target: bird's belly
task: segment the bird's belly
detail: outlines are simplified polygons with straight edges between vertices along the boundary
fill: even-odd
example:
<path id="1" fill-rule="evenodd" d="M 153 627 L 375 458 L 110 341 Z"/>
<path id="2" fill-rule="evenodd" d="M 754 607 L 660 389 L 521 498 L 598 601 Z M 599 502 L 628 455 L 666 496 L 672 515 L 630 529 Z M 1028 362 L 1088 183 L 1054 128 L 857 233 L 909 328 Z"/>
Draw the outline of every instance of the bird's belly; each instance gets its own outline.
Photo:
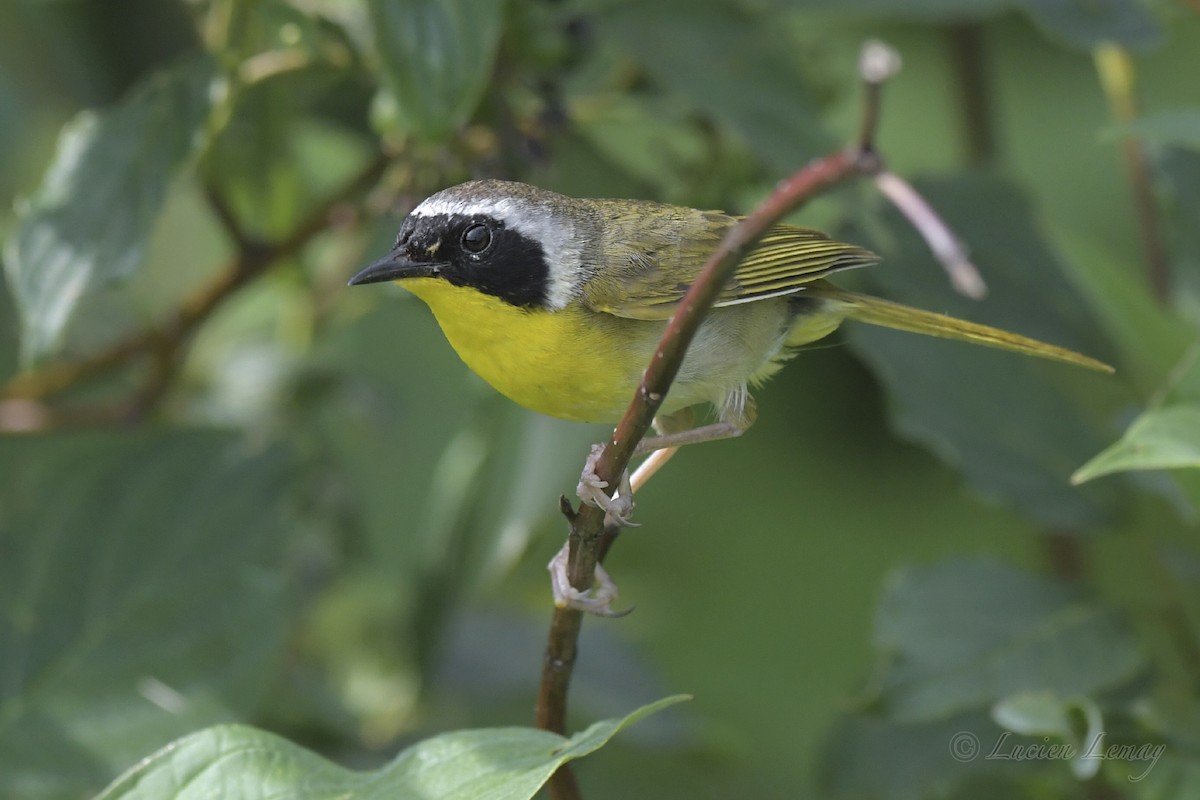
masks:
<path id="1" fill-rule="evenodd" d="M 400 282 L 429 305 L 452 347 L 472 370 L 512 401 L 542 414 L 582 422 L 616 422 L 629 404 L 666 325 L 666 321 L 630 320 L 570 306 L 559 311 L 523 310 L 475 290 L 454 286 L 442 280 L 421 278 Z M 765 302 L 714 310 L 697 333 L 661 410 L 666 413 L 703 402 L 720 404 L 728 393 L 743 385 L 778 353 L 788 321 L 785 302 Z"/>

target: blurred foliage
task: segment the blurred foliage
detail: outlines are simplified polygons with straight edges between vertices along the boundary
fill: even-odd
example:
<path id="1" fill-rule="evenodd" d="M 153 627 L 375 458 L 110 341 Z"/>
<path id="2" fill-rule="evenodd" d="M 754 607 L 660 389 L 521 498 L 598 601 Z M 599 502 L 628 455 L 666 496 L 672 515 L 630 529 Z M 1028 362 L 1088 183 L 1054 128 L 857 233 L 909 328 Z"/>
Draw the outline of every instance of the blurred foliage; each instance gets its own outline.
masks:
<path id="1" fill-rule="evenodd" d="M 1190 3 L 899 0 L 506 0 L 21 0 L 0 8 L 0 191 L 15 199 L 0 221 L 5 277 L 0 304 L 0 798 L 73 798 L 97 793 L 143 756 L 179 741 L 112 785 L 110 796 L 175 797 L 175 781 L 202 774 L 203 789 L 230 797 L 271 769 L 282 790 L 315 796 L 446 789 L 408 767 L 472 751 L 479 789 L 529 797 L 557 761 L 600 748 L 621 724 L 589 725 L 681 690 L 697 700 L 636 725 L 576 767 L 586 797 L 1176 798 L 1200 793 L 1200 551 L 1196 536 L 1200 439 L 1200 151 L 1200 15 Z M 879 294 L 1054 341 L 1115 363 L 1115 378 L 903 334 L 852 328 L 801 355 L 759 395 L 760 421 L 747 437 L 685 451 L 640 497 L 640 529 L 623 534 L 609 562 L 636 614 L 618 621 L 587 619 L 572 697 L 574 750 L 529 725 L 549 609 L 545 564 L 564 534 L 554 499 L 572 489 L 588 445 L 607 431 L 540 418 L 500 399 L 462 366 L 423 306 L 396 288 L 343 290 L 346 277 L 387 248 L 402 213 L 430 192 L 475 175 L 520 179 L 576 195 L 644 197 L 744 212 L 785 174 L 856 135 L 861 99 L 854 61 L 869 36 L 897 46 L 906 67 L 885 89 L 880 149 L 890 169 L 911 179 L 969 246 L 992 291 L 979 304 L 954 295 L 920 238 L 863 182 L 814 201 L 797 218 L 878 250 L 885 264 L 855 279 Z M 1161 293 L 1146 269 L 1156 242 L 1169 283 Z"/>

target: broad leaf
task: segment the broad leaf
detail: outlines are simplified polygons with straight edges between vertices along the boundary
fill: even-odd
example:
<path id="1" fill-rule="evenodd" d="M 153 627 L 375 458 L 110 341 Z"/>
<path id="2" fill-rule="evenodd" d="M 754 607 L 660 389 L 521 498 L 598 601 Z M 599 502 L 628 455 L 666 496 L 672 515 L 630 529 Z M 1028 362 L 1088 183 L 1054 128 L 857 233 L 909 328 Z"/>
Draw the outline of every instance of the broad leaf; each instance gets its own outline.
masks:
<path id="1" fill-rule="evenodd" d="M 0 797 L 78 797 L 100 788 L 136 757 L 200 725 L 235 719 L 259 702 L 282 646 L 292 601 L 280 571 L 289 525 L 283 507 L 290 466 L 278 451 L 252 456 L 232 437 L 208 432 L 80 435 L 7 439 L 0 447 L 0 648 Z"/>
<path id="2" fill-rule="evenodd" d="M 1145 659 L 1117 613 L 1079 596 L 1074 589 L 988 560 L 950 561 L 935 567 L 905 569 L 894 575 L 888 586 L 876 620 L 875 646 L 889 658 L 881 686 L 881 698 L 891 717 L 903 721 L 930 720 L 991 704 L 1020 692 L 1048 691 L 1062 697 L 1080 697 L 1120 686 L 1139 674 Z"/>
<path id="3" fill-rule="evenodd" d="M 345 89 L 346 70 L 339 68 L 351 49 L 345 29 L 328 21 L 323 14 L 302 11 L 284 0 L 257 0 L 244 6 L 243 51 L 260 53 L 242 66 L 242 83 L 231 113 L 203 159 L 205 185 L 217 188 L 246 233 L 267 242 L 280 239 L 293 229 L 299 216 L 310 207 L 312 196 L 324 196 L 342 185 L 340 164 L 347 160 L 346 145 L 336 141 L 320 144 L 320 169 L 315 175 L 304 150 L 304 138 L 319 132 L 332 139 L 336 129 L 320 118 L 318 100 L 339 88 L 347 107 L 356 99 L 365 104 L 366 96 L 357 98 Z M 366 148 L 358 137 L 343 137 L 357 144 L 350 170 Z M 282 31 L 287 31 L 286 46 L 281 46 Z M 338 178 L 327 186 L 319 184 L 334 176 Z M 359 8 L 359 16 L 366 17 L 365 9 Z"/>
<path id="4" fill-rule="evenodd" d="M 382 66 L 385 85 L 392 96 L 400 130 L 422 139 L 435 140 L 449 135 L 468 120 L 481 99 L 490 79 L 502 29 L 504 4 L 498 0 L 368 0 L 375 45 Z"/>
<path id="5" fill-rule="evenodd" d="M 1048 37 L 1056 39 L 1069 46 L 1082 50 L 1089 50 L 1099 45 L 1115 42 L 1129 47 L 1146 48 L 1156 46 L 1161 42 L 1163 33 L 1160 25 L 1145 3 L 1134 0 L 1025 0 L 1016 3 Z"/>
<path id="6" fill-rule="evenodd" d="M 1109 135 L 1133 135 L 1142 137 L 1161 145 L 1184 147 L 1193 150 L 1200 150 L 1200 108 L 1187 108 L 1160 112 L 1142 117 L 1129 125 L 1113 128 Z"/>
<path id="7" fill-rule="evenodd" d="M 890 400 L 893 424 L 901 434 L 924 444 L 961 471 L 978 492 L 1013 506 L 1038 524 L 1059 529 L 1086 530 L 1105 520 L 1118 497 L 1114 493 L 1082 493 L 1068 483 L 1072 470 L 1106 444 L 1109 437 L 1082 412 L 1081 392 L 1070 392 L 1070 381 L 1117 391 L 1116 379 L 1072 367 L 958 342 L 949 342 L 847 323 L 847 338 L 883 383 Z M 1010 185 L 993 179 L 979 177 L 920 183 L 920 189 L 966 243 L 989 286 L 986 300 L 977 303 L 954 293 L 926 246 L 894 211 L 887 212 L 887 227 L 875 247 L 887 259 L 867 276 L 889 298 L 1009 330 L 1105 359 L 1107 348 L 1049 246 L 1039 236 L 1030 207 Z"/>
<path id="8" fill-rule="evenodd" d="M 1200 467 L 1200 405 L 1188 404 L 1156 409 L 1145 412 L 1132 423 L 1120 440 L 1091 459 L 1072 476 L 1072 483 L 1082 483 L 1104 475 L 1123 471 L 1186 468 Z"/>
<path id="9" fill-rule="evenodd" d="M 742 137 L 760 159 L 783 174 L 836 145 L 816 114 L 799 65 L 794 58 L 794 44 L 783 37 L 773 13 L 742 11 L 726 3 L 671 0 L 667 2 L 619 4 L 600 13 L 596 19 L 604 35 L 622 44 L 661 87 L 686 97 L 690 103 Z M 663 40 L 662 31 L 672 31 L 670 38 Z M 777 98 L 772 102 L 763 102 L 764 97 Z"/>
<path id="10" fill-rule="evenodd" d="M 1005 733 L 982 712 L 975 711 L 929 722 L 906 724 L 862 713 L 846 717 L 837 724 L 826 747 L 820 774 L 822 796 L 834 800 L 923 800 L 930 797 L 946 797 L 948 791 L 981 774 L 1019 774 L 1034 769 L 1036 765 L 995 758 L 994 749 Z M 974 799 L 980 795 L 966 794 Z"/>
<path id="11" fill-rule="evenodd" d="M 638 709 L 621 719 L 598 722 L 569 739 L 546 731 L 526 728 L 501 728 L 461 731 L 437 736 L 410 747 L 377 772 L 357 772 L 340 767 L 278 736 L 246 726 L 217 726 L 175 742 L 143 761 L 103 792 L 97 800 L 165 800 L 206 797 L 275 798 L 361 800 L 403 798 L 437 798 L 447 800 L 524 800 L 533 796 L 560 765 L 596 751 L 620 731 L 647 716 L 688 698 L 679 694 Z"/>
<path id="12" fill-rule="evenodd" d="M 180 165 L 201 146 L 214 96 L 215 65 L 207 57 L 195 57 L 148 78 L 115 107 L 99 112 L 83 112 L 63 130 L 53 163 L 34 195 L 19 206 L 19 225 L 8 241 L 4 255 L 6 274 L 20 313 L 22 334 L 21 355 L 26 364 L 54 353 L 80 299 L 100 287 L 130 275 L 140 265 L 149 236 L 170 183 Z"/>

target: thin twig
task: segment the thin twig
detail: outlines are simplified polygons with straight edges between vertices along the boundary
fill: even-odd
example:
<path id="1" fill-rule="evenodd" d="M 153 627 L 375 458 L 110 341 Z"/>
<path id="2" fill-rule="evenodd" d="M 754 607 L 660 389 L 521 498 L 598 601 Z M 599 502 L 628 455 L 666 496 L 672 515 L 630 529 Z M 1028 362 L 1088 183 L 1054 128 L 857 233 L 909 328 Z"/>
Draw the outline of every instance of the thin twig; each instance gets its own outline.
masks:
<path id="1" fill-rule="evenodd" d="M 204 187 L 204 195 L 209 208 L 226 233 L 239 249 L 244 247 L 250 239 L 227 200 L 216 185 L 209 183 Z"/>
<path id="2" fill-rule="evenodd" d="M 859 151 L 865 153 L 873 151 L 877 137 L 882 105 L 881 90 L 883 83 L 899 72 L 902 64 L 899 54 L 891 47 L 877 40 L 868 40 L 860 53 L 859 66 L 859 73 L 863 83 L 863 105 L 862 118 L 857 145 Z"/>
<path id="3" fill-rule="evenodd" d="M 987 288 L 982 276 L 970 259 L 966 248 L 934 210 L 908 182 L 893 173 L 881 170 L 874 177 L 876 187 L 909 221 L 922 236 L 950 279 L 953 286 L 959 293 L 976 300 L 980 299 L 986 294 Z"/>
<path id="4" fill-rule="evenodd" d="M 781 218 L 818 194 L 853 177 L 874 173 L 880 165 L 873 151 L 879 99 L 877 85 L 894 72 L 899 60 L 881 44 L 871 43 L 866 46 L 859 68 L 866 86 L 867 107 L 863 115 L 867 122 L 855 146 L 810 163 L 776 186 L 773 193 L 729 233 L 711 255 L 669 323 L 633 399 L 595 464 L 596 477 L 615 488 L 642 437 L 646 434 L 680 366 L 692 337 L 742 259 Z M 569 683 L 576 657 L 583 612 L 568 608 L 556 608 L 551 622 L 538 697 L 536 718 L 538 727 L 564 734 Z M 587 504 L 574 511 L 564 497 L 561 506 L 569 525 L 568 576 L 573 587 L 584 592 L 592 587 L 597 565 L 615 533 L 605 531 L 603 511 Z M 554 800 L 574 800 L 581 796 L 572 772 L 566 767 L 559 769 L 547 784 Z"/>
<path id="5" fill-rule="evenodd" d="M 386 156 L 378 155 L 336 192 L 324 201 L 286 236 L 276 242 L 256 243 L 246 237 L 223 203 L 214 204 L 214 211 L 230 235 L 237 240 L 238 252 L 216 279 L 185 300 L 169 319 L 155 326 L 137 332 L 84 359 L 54 362 L 38 370 L 17 376 L 0 391 L 0 400 L 39 401 L 120 366 L 140 355 L 148 353 L 155 357 L 155 367 L 149 380 L 126 405 L 117 404 L 131 417 L 143 416 L 158 401 L 173 379 L 178 352 L 196 328 L 213 313 L 220 304 L 240 288 L 258 277 L 276 262 L 298 252 L 315 237 L 329 228 L 331 216 L 340 205 L 361 194 L 379 180 L 388 162 Z M 57 418 L 53 413 L 45 419 Z"/>

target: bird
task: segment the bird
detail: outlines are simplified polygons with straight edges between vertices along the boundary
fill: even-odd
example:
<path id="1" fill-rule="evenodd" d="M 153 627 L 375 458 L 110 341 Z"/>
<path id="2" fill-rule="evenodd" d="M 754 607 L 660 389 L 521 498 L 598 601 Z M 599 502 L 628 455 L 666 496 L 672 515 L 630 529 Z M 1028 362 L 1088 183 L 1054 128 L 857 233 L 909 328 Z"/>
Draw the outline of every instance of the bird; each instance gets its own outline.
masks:
<path id="1" fill-rule="evenodd" d="M 487 179 L 468 181 L 437 192 L 415 206 L 401 224 L 391 251 L 350 278 L 350 286 L 394 281 L 426 303 L 453 349 L 474 372 L 517 404 L 549 416 L 580 422 L 615 423 L 627 407 L 669 321 L 713 251 L 741 216 L 640 199 L 575 198 L 524 183 Z M 654 421 L 657 434 L 639 444 L 640 453 L 654 453 L 610 499 L 602 490 L 607 487 L 586 470 L 578 491 L 583 500 L 603 507 L 617 524 L 627 522 L 634 491 L 681 445 L 740 435 L 752 425 L 757 409 L 749 389 L 759 386 L 804 346 L 830 334 L 847 320 L 1004 349 L 1106 372 L 1113 369 L 1096 359 L 1010 332 L 844 289 L 827 279 L 837 273 L 878 264 L 877 254 L 806 227 L 778 223 L 746 254 L 697 331 Z M 708 404 L 716 410 L 716 423 L 695 426 L 694 408 Z"/>

